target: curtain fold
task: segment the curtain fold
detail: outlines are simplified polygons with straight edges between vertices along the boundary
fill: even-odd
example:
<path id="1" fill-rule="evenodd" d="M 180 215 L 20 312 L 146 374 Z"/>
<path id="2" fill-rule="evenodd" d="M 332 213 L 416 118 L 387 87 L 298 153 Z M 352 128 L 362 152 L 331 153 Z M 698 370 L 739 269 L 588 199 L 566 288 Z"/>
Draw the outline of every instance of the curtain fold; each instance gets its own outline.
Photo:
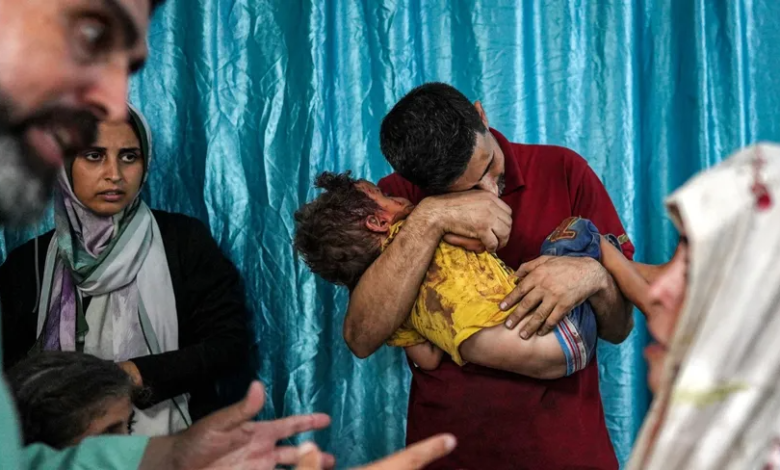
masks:
<path id="1" fill-rule="evenodd" d="M 637 249 L 637 261 L 662 262 L 672 254 L 677 235 L 665 215 L 662 199 L 695 172 L 716 162 L 736 148 L 760 140 L 780 140 L 780 97 L 773 77 L 780 72 L 774 49 L 780 41 L 780 4 L 774 0 L 695 1 L 651 0 L 459 0 L 170 0 L 156 15 L 151 30 L 148 67 L 132 81 L 131 100 L 143 110 L 154 131 L 157 156 L 146 190 L 151 207 L 191 214 L 208 223 L 217 241 L 243 274 L 254 322 L 256 376 L 266 384 L 269 398 L 261 417 L 267 418 L 318 410 L 333 415 L 332 427 L 313 436 L 320 446 L 336 454 L 341 469 L 396 451 L 403 444 L 409 377 L 401 351 L 384 348 L 366 361 L 353 358 L 340 336 L 347 294 L 313 277 L 292 252 L 293 212 L 315 194 L 310 183 L 320 171 L 351 171 L 375 182 L 391 170 L 379 152 L 378 133 L 382 117 L 407 90 L 426 81 L 447 81 L 484 106 L 491 124 L 515 142 L 559 144 L 581 153 L 604 182 Z M 625 462 L 649 402 L 642 351 L 649 338 L 638 313 L 635 331 L 621 346 L 600 344 L 598 352 L 607 423 L 620 461 Z M 3 254 L 38 231 L 3 232 L 0 243 Z"/>

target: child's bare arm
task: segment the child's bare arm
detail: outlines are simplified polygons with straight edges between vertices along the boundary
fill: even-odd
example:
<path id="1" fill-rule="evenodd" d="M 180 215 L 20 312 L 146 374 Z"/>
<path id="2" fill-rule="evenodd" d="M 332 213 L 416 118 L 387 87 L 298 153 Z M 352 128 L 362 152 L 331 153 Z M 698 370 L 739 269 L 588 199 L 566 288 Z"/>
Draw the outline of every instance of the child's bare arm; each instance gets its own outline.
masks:
<path id="1" fill-rule="evenodd" d="M 404 348 L 410 359 L 421 368 L 425 370 L 435 370 L 439 365 L 443 355 L 443 350 L 427 341 L 424 343 Z"/>
<path id="2" fill-rule="evenodd" d="M 661 273 L 667 265 L 665 264 L 657 265 L 653 265 L 647 264 L 631 261 L 631 265 L 636 269 L 649 285 L 651 285 Z"/>
<path id="3" fill-rule="evenodd" d="M 624 296 L 646 315 L 647 315 L 651 306 L 649 299 L 649 285 L 656 278 L 662 267 L 631 262 L 614 246 L 602 236 L 601 240 L 602 264 L 611 275 L 617 284 Z"/>

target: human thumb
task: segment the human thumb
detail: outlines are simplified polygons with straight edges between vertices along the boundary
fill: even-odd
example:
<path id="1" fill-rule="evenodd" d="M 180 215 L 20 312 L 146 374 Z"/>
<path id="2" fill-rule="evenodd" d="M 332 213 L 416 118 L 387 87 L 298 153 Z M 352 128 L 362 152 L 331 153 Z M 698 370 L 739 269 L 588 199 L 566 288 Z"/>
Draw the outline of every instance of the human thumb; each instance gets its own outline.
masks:
<path id="1" fill-rule="evenodd" d="M 322 454 L 316 445 L 310 442 L 306 442 L 298 447 L 298 452 L 301 457 L 297 465 L 294 470 L 322 470 L 323 466 L 323 458 Z"/>

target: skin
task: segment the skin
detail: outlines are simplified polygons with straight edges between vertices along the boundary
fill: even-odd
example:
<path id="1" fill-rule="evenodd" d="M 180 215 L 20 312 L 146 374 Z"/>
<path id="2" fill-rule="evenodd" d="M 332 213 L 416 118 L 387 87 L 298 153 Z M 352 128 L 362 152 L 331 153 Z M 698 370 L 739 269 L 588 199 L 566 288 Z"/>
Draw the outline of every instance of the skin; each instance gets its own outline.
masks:
<path id="1" fill-rule="evenodd" d="M 440 435 L 422 441 L 411 446 L 407 449 L 392 455 L 380 461 L 352 470 L 416 470 L 425 468 L 428 464 L 451 453 L 456 446 L 456 441 L 453 435 Z M 307 443 L 298 448 L 303 458 L 295 470 L 323 470 L 323 455 L 313 443 Z"/>
<path id="2" fill-rule="evenodd" d="M 505 157 L 496 139 L 489 131 L 483 134 L 477 134 L 474 152 L 465 172 L 448 188 L 448 192 L 455 193 L 476 189 L 484 190 L 498 196 L 502 194 L 504 188 L 502 183 L 505 173 Z M 488 120 L 480 102 L 476 101 L 475 106 L 486 128 L 489 128 Z"/>
<path id="3" fill-rule="evenodd" d="M 491 242 L 495 247 L 506 243 L 511 224 L 511 212 L 507 205 L 491 194 L 483 191 L 474 191 L 461 195 L 447 195 L 424 200 L 406 220 L 405 227 L 388 248 L 368 269 L 352 293 L 343 333 L 346 342 L 356 356 L 364 358 L 376 351 L 403 322 L 413 305 L 416 295 L 439 241 L 445 233 L 459 234 L 463 237 L 479 239 L 489 247 Z M 373 311 L 375 305 L 383 305 L 382 314 Z M 394 283 L 385 283 L 385 279 L 395 279 Z M 461 214 L 469 214 L 464 219 Z"/>
<path id="4" fill-rule="evenodd" d="M 73 123 L 72 113 L 81 112 L 99 121 L 120 122 L 127 117 L 126 101 L 129 76 L 143 65 L 147 52 L 146 39 L 150 14 L 150 1 L 144 0 L 0 0 L 0 95 L 4 100 L 4 124 L 12 126 L 33 150 L 24 154 L 28 165 L 36 169 L 30 180 L 53 181 L 52 175 L 62 163 L 66 152 L 88 146 L 87 133 Z M 183 433 L 150 439 L 139 469 L 272 469 L 279 465 L 296 465 L 301 457 L 295 447 L 277 446 L 277 442 L 299 433 L 323 428 L 329 425 L 331 418 L 322 414 L 295 416 L 278 420 L 257 422 L 253 420 L 263 406 L 265 393 L 261 384 L 255 381 L 244 399 L 201 420 Z M 331 455 L 323 454 L 324 467 L 335 464 Z M 42 125 L 40 115 L 47 115 Z"/>
<path id="5" fill-rule="evenodd" d="M 149 0 L 0 0 L 0 199 L 0 221 L 29 223 L 41 216 L 51 195 L 52 183 L 64 157 L 89 144 L 94 137 L 96 121 L 101 119 L 120 120 L 124 117 L 128 74 L 140 67 L 146 55 L 145 33 L 148 26 Z"/>
<path id="6" fill-rule="evenodd" d="M 688 258 L 688 242 L 683 238 L 673 258 L 651 286 L 648 295 L 653 308 L 647 316 L 647 325 L 649 331 L 657 343 L 649 346 L 644 353 L 648 363 L 648 381 L 651 390 L 656 394 L 659 386 L 668 347 L 672 339 L 675 327 L 685 299 L 687 284 Z"/>
<path id="7" fill-rule="evenodd" d="M 356 186 L 367 195 L 379 206 L 380 210 L 366 219 L 365 224 L 368 229 L 385 237 L 396 222 L 405 218 L 412 212 L 413 206 L 411 202 L 404 198 L 391 197 L 384 195 L 379 187 L 367 181 L 359 181 Z M 429 342 L 420 344 L 405 348 L 406 354 L 420 367 L 426 370 L 436 369 L 440 363 L 443 356 L 443 350 Z"/>
<path id="8" fill-rule="evenodd" d="M 369 216 L 366 220 L 366 225 L 369 230 L 378 233 L 388 233 L 393 224 L 407 217 L 412 211 L 414 207 L 410 201 L 404 198 L 385 196 L 379 187 L 365 180 L 361 180 L 355 185 L 378 205 L 380 209 L 376 214 Z"/>
<path id="9" fill-rule="evenodd" d="M 613 277 L 624 296 L 643 313 L 648 317 L 652 316 L 653 312 L 658 306 L 649 298 L 649 287 L 665 273 L 671 262 L 659 265 L 651 265 L 630 261 L 624 257 L 622 253 L 603 237 L 601 238 L 602 264 Z M 679 245 L 678 250 L 684 249 L 685 245 Z"/>
<path id="10" fill-rule="evenodd" d="M 648 367 L 647 381 L 650 389 L 655 395 L 659 392 L 663 377 L 664 365 L 677 322 L 684 303 L 687 289 L 688 249 L 687 239 L 683 236 L 671 261 L 661 266 L 644 265 L 627 261 L 620 252 L 609 244 L 606 240 L 602 239 L 603 264 L 614 277 L 627 297 L 645 313 L 649 332 L 656 342 L 648 346 L 644 352 Z M 650 440 L 653 441 L 663 418 L 652 428 Z M 662 402 L 661 409 L 666 406 Z"/>
<path id="11" fill-rule="evenodd" d="M 658 389 L 668 346 L 672 338 L 675 326 L 684 301 L 687 285 L 688 253 L 687 239 L 683 236 L 672 259 L 664 265 L 653 266 L 630 262 L 613 246 L 602 237 L 602 262 L 612 275 L 629 300 L 637 306 L 645 315 L 649 332 L 656 342 L 645 349 L 645 356 L 649 366 L 648 379 L 650 389 L 655 393 Z"/>
<path id="12" fill-rule="evenodd" d="M 566 361 L 557 339 L 553 337 L 535 337 L 522 342 L 510 331 L 501 326 L 491 328 L 487 328 L 472 336 L 460 345 L 460 353 L 466 362 L 477 364 L 542 379 L 553 379 L 565 376 L 566 370 Z M 411 213 L 413 206 L 407 199 L 387 196 L 375 185 L 366 181 L 360 181 L 356 186 L 373 200 L 380 208 L 377 213 L 368 217 L 365 222 L 367 229 L 386 237 L 393 224 L 405 218 Z M 407 355 L 419 367 L 425 370 L 432 370 L 438 367 L 444 354 L 443 350 L 429 342 L 404 348 Z M 530 316 L 522 321 L 530 321 Z"/>
<path id="13" fill-rule="evenodd" d="M 512 210 L 499 198 L 504 172 L 504 156 L 492 133 L 477 136 L 475 150 L 464 174 L 453 183 L 446 195 L 426 198 L 415 209 L 405 222 L 404 229 L 364 274 L 351 295 L 343 331 L 345 341 L 356 356 L 364 358 L 376 351 L 404 321 L 410 312 L 437 245 L 443 237 L 447 242 L 476 251 L 484 249 L 494 252 L 506 244 L 512 225 Z M 515 328 L 525 316 L 530 315 L 519 334 L 526 338 L 537 332 L 547 334 L 573 307 L 589 299 L 598 318 L 599 336 L 611 342 L 619 342 L 626 338 L 633 326 L 632 307 L 623 297 L 609 274 L 597 261 L 586 258 L 561 257 L 554 259 L 544 257 L 520 267 L 516 274 L 521 281 L 502 303 L 502 309 L 509 310 L 518 305 L 507 321 L 507 328 Z M 474 104 L 487 129 L 489 124 L 481 103 Z"/>
<path id="14" fill-rule="evenodd" d="M 145 169 L 145 164 L 138 139 L 129 123 L 123 121 L 117 122 L 104 122 L 99 123 L 97 140 L 92 145 L 80 151 L 74 160 L 71 169 L 74 194 L 91 212 L 104 217 L 110 217 L 119 213 L 134 201 L 140 191 Z M 117 364 L 130 375 L 136 385 L 143 386 L 143 379 L 136 365 L 131 360 Z"/>
<path id="15" fill-rule="evenodd" d="M 112 123 L 103 121 L 99 126 L 98 138 L 94 144 L 79 152 L 72 165 L 72 180 L 74 193 L 80 201 L 95 214 L 105 217 L 110 217 L 119 213 L 134 201 L 140 191 L 145 169 L 139 142 L 130 125 L 124 122 Z"/>
<path id="16" fill-rule="evenodd" d="M 597 317 L 599 337 L 617 344 L 627 337 L 633 326 L 631 306 L 620 293 L 611 277 L 598 262 L 589 258 L 559 257 L 542 257 L 519 267 L 516 274 L 520 281 L 517 286 L 499 305 L 502 310 L 514 310 L 505 323 L 507 328 L 515 328 L 527 316 L 531 317 L 519 328 L 521 337 L 526 340 L 536 333 L 546 335 L 577 305 L 589 299 Z M 464 174 L 449 187 L 451 191 L 482 189 L 498 196 L 503 189 L 504 156 L 492 133 L 488 132 L 478 137 L 474 154 Z M 489 124 L 486 114 L 480 103 L 476 101 L 475 106 L 487 129 Z"/>
<path id="17" fill-rule="evenodd" d="M 271 470 L 280 465 L 296 465 L 301 457 L 295 447 L 276 445 L 280 441 L 300 433 L 324 428 L 330 424 L 330 418 L 323 414 L 297 416 L 271 421 L 252 421 L 264 405 L 266 393 L 260 382 L 253 382 L 245 398 L 240 402 L 216 412 L 198 421 L 185 432 L 172 436 L 154 438 L 150 440 L 139 469 L 206 469 Z M 326 469 L 332 467 L 336 461 L 326 453 L 323 457 Z"/>
<path id="18" fill-rule="evenodd" d="M 109 397 L 104 401 L 103 414 L 93 420 L 83 434 L 75 439 L 69 445 L 76 445 L 88 437 L 92 436 L 107 435 L 127 435 L 130 433 L 133 416 L 133 407 L 130 398 L 126 397 Z"/>
<path id="19" fill-rule="evenodd" d="M 72 147 L 83 148 L 89 143 L 79 140 L 68 119 L 56 118 L 71 112 L 85 112 L 98 120 L 123 121 L 126 117 L 126 99 L 129 75 L 141 66 L 146 56 L 146 35 L 149 23 L 150 3 L 146 0 L 0 0 L 0 93 L 11 102 L 5 103 L 9 125 L 20 128 L 19 133 L 35 151 L 24 155 L 39 172 L 51 174 L 62 164 L 64 152 Z M 325 427 L 331 422 L 326 415 L 316 414 L 262 422 L 252 421 L 263 406 L 265 390 L 256 382 L 241 402 L 210 415 L 183 433 L 150 439 L 139 468 L 144 470 L 162 468 L 181 469 L 230 468 L 272 469 L 278 464 L 296 464 L 299 458 L 294 448 L 278 447 L 276 442 L 299 433 Z M 42 130 L 31 118 L 56 108 Z M 324 455 L 326 466 L 333 465 L 333 457 Z"/>
<path id="20" fill-rule="evenodd" d="M 1 0 L 0 5 L 0 87 L 4 96 L 11 97 L 9 120 L 24 126 L 26 120 L 49 109 L 89 112 L 99 120 L 120 121 L 126 116 L 126 100 L 129 75 L 141 67 L 146 57 L 147 49 L 145 38 L 149 23 L 150 5 L 147 0 L 31 0 L 25 1 Z M 54 129 L 29 128 L 25 134 L 30 144 L 39 151 L 37 155 L 49 165 L 56 166 L 61 163 L 65 145 L 55 140 L 54 145 L 60 152 L 51 152 L 52 139 L 58 130 L 68 130 L 70 123 L 54 121 Z"/>

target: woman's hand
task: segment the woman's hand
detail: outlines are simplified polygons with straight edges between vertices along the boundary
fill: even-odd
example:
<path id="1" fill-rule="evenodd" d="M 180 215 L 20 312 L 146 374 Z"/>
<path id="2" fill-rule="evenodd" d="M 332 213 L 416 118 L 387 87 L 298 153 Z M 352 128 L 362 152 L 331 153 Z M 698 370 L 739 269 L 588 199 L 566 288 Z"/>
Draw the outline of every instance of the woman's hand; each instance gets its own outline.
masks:
<path id="1" fill-rule="evenodd" d="M 116 364 L 125 371 L 132 379 L 135 385 L 139 387 L 143 387 L 143 379 L 136 365 L 131 361 L 121 362 Z"/>
<path id="2" fill-rule="evenodd" d="M 323 428 L 331 424 L 328 415 L 318 414 L 296 416 L 270 421 L 252 421 L 264 404 L 265 392 L 260 382 L 253 382 L 247 395 L 241 402 L 216 412 L 204 418 L 185 431 L 173 436 L 151 438 L 139 468 L 145 470 L 164 468 L 176 470 L 272 470 L 279 465 L 294 465 L 300 462 L 301 455 L 295 446 L 278 446 L 278 442 L 300 433 Z M 323 453 L 322 460 L 326 468 L 334 465 L 333 457 Z"/>

